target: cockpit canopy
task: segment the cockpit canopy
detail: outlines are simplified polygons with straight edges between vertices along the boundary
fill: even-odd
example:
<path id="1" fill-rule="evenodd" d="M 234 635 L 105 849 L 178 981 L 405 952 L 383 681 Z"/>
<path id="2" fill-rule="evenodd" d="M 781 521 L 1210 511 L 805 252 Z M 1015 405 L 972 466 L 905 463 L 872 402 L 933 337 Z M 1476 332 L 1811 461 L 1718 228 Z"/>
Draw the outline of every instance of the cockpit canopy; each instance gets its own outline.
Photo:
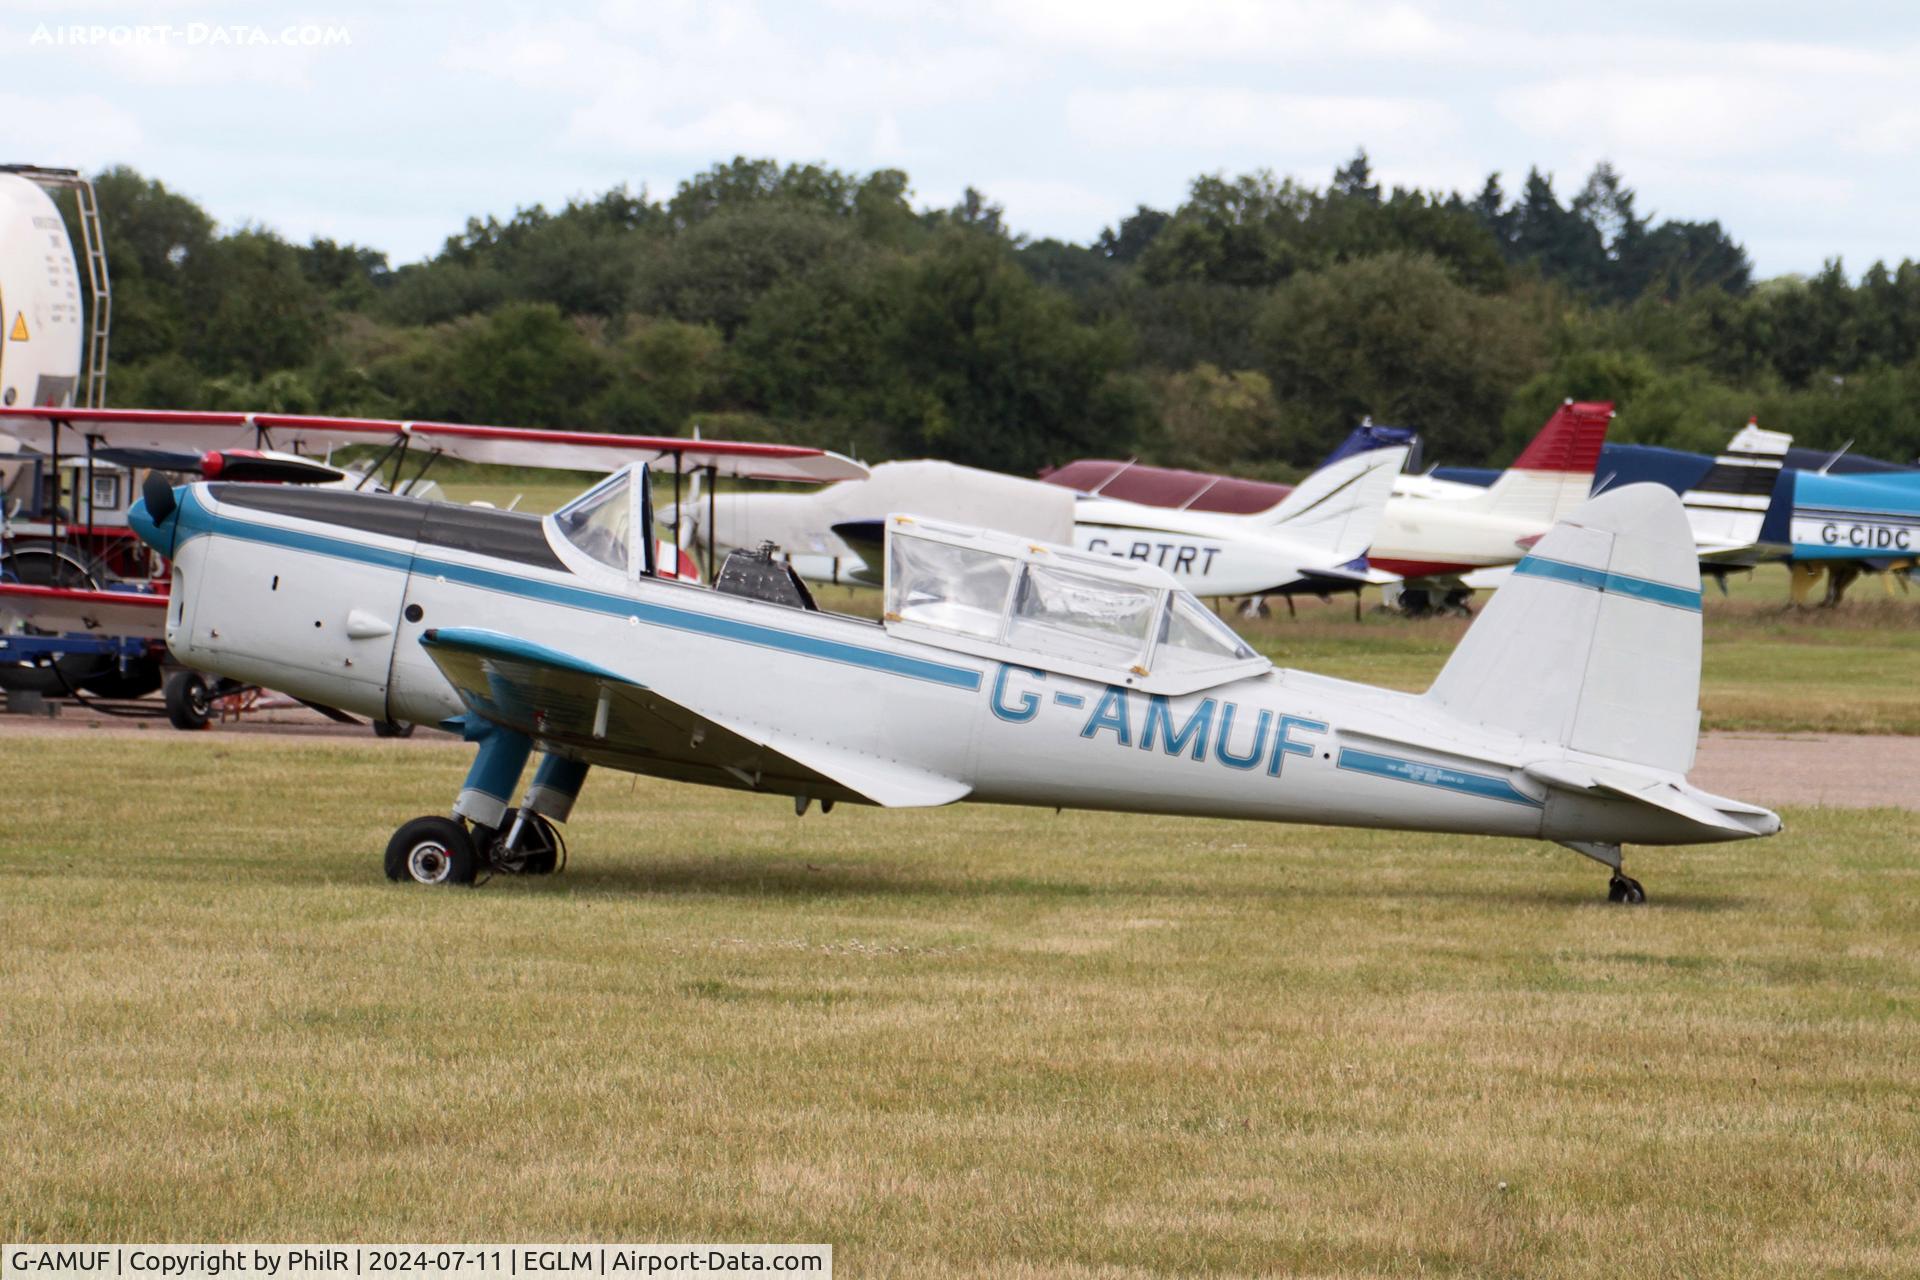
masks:
<path id="1" fill-rule="evenodd" d="M 1171 695 L 1191 692 L 1266 671 L 1271 665 L 1165 572 L 1150 564 L 1085 553 L 1001 534 L 897 515 L 888 518 L 886 532 L 885 624 L 890 632 L 904 638 L 1012 663 Z"/>
<path id="2" fill-rule="evenodd" d="M 563 555 L 570 550 L 631 579 L 654 573 L 653 517 L 649 473 L 645 463 L 634 463 L 625 467 L 548 516 L 550 531 L 559 537 L 549 539 Z"/>

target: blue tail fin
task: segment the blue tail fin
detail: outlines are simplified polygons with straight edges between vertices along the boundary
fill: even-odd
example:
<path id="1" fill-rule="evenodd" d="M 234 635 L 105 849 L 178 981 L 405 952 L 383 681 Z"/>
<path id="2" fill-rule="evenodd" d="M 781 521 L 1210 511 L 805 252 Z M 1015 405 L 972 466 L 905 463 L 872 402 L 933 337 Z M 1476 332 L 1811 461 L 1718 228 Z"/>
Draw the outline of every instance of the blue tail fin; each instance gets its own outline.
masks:
<path id="1" fill-rule="evenodd" d="M 1388 447 L 1404 445 L 1413 450 L 1417 443 L 1417 432 L 1412 428 L 1376 425 L 1369 419 L 1363 420 L 1323 462 L 1321 466 L 1327 466 L 1354 455 Z"/>

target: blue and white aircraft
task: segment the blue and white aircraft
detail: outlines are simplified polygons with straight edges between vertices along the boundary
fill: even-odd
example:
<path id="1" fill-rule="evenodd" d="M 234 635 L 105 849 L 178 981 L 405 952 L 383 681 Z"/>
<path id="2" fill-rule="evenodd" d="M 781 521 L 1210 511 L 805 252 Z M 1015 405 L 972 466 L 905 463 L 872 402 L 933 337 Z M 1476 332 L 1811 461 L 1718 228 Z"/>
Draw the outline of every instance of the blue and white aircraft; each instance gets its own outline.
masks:
<path id="1" fill-rule="evenodd" d="M 471 882 L 478 872 L 550 872 L 561 850 L 558 835 L 592 766 L 793 798 L 797 812 L 842 802 L 935 807 L 959 800 L 1550 839 L 1607 865 L 1613 901 L 1643 902 L 1642 886 L 1622 873 L 1622 845 L 1710 842 L 1769 835 L 1781 827 L 1774 813 L 1692 787 L 1701 645 L 1700 580 L 1687 520 L 1671 491 L 1637 485 L 1593 499 L 1543 537 L 1489 604 L 1430 689 L 1418 696 L 1272 667 L 1158 566 L 900 514 L 887 518 L 882 621 L 821 612 L 789 565 L 736 551 L 711 588 L 657 577 L 647 471 L 634 465 L 545 518 L 364 493 L 150 479 L 131 522 L 176 567 L 165 637 L 181 662 L 366 716 L 456 727 L 478 750 L 448 815 L 419 816 L 397 829 L 384 856 L 389 877 L 429 884 Z M 541 758 L 515 804 L 520 777 L 534 752 Z"/>

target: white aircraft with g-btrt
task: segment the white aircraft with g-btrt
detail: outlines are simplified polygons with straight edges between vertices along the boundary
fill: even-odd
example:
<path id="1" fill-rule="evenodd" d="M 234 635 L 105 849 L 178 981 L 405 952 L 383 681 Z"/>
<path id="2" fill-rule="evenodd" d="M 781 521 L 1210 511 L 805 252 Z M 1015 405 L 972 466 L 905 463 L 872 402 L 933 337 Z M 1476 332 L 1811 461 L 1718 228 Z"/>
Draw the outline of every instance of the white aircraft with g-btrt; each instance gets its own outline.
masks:
<path id="1" fill-rule="evenodd" d="M 1552 839 L 1608 865 L 1612 900 L 1643 901 L 1642 886 L 1622 873 L 1621 845 L 1711 842 L 1772 834 L 1774 813 L 1691 787 L 1701 640 L 1699 573 L 1684 513 L 1671 491 L 1635 485 L 1590 501 L 1544 537 L 1488 606 L 1424 696 L 1272 668 L 1159 567 L 903 515 L 887 519 L 883 622 L 820 612 L 790 567 L 737 551 L 711 588 L 654 576 L 651 498 L 643 466 L 628 467 L 548 517 L 452 508 L 386 495 L 151 479 L 131 522 L 177 568 L 166 639 L 182 662 L 372 717 L 458 726 L 478 752 L 449 815 L 416 818 L 397 829 L 385 853 L 388 876 L 428 883 L 472 881 L 477 871 L 551 871 L 564 822 L 592 765 L 792 798 L 801 813 L 814 801 L 933 807 L 963 800 Z M 534 751 L 542 758 L 517 805 L 518 780 Z"/>
<path id="2" fill-rule="evenodd" d="M 874 466 L 870 475 L 801 494 L 741 492 L 707 496 L 713 528 L 708 530 L 699 500 L 668 514 L 695 541 L 734 549 L 772 540 L 809 579 L 879 584 L 878 553 L 887 513 L 907 510 L 1056 543 L 1072 542 L 1084 551 L 1155 565 L 1171 574 L 1179 585 L 1204 596 L 1252 596 L 1294 589 L 1351 589 L 1369 581 L 1365 557 L 1409 449 L 1404 443 L 1342 450 L 1266 510 L 1245 515 L 1170 509 L 1073 493 L 1056 485 L 937 461 L 892 462 Z"/>

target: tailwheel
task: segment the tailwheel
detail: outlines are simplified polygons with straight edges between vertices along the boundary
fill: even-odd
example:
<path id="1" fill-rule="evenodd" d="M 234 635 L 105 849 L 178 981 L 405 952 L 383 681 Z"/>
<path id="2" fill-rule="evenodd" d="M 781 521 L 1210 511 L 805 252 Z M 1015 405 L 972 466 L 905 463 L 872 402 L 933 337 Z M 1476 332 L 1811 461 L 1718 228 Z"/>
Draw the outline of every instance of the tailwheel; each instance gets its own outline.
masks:
<path id="1" fill-rule="evenodd" d="M 1608 894 L 1610 902 L 1632 905 L 1644 904 L 1647 900 L 1644 890 L 1639 880 L 1616 873 L 1610 878 Z"/>
<path id="2" fill-rule="evenodd" d="M 484 833 L 488 838 L 484 840 L 486 866 L 500 874 L 545 875 L 555 872 L 565 865 L 565 843 L 555 826 L 541 814 L 525 808 L 510 808 L 506 812 L 497 831 Z"/>
<path id="3" fill-rule="evenodd" d="M 473 841 L 464 825 L 456 819 L 435 815 L 417 817 L 399 828 L 390 841 L 385 854 L 385 872 L 390 880 L 411 882 L 425 885 L 470 884 L 474 881 L 478 862 Z"/>

